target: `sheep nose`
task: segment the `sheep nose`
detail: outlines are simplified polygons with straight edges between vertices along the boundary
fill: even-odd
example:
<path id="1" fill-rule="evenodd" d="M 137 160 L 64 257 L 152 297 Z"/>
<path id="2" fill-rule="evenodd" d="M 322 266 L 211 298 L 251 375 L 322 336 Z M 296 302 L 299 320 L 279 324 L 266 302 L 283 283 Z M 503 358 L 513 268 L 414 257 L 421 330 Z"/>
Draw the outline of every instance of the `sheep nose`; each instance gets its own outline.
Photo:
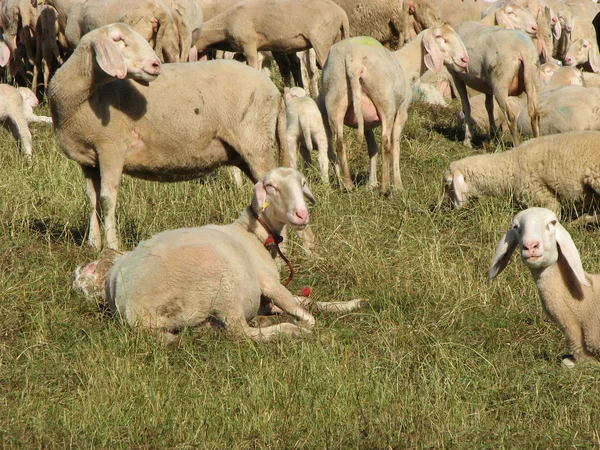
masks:
<path id="1" fill-rule="evenodd" d="M 465 66 L 468 65 L 469 59 L 467 55 L 463 55 L 460 59 L 461 62 L 464 63 Z"/>
<path id="2" fill-rule="evenodd" d="M 572 58 L 570 57 L 566 57 L 564 61 L 565 64 L 568 65 L 572 65 Z"/>
<path id="3" fill-rule="evenodd" d="M 295 211 L 295 216 L 304 222 L 309 219 L 308 218 L 309 214 L 307 209 L 303 208 L 305 209 L 300 209 Z"/>
<path id="4" fill-rule="evenodd" d="M 539 241 L 529 241 L 523 243 L 523 246 L 526 250 L 531 251 L 539 249 L 540 245 Z"/>
<path id="5" fill-rule="evenodd" d="M 160 74 L 161 68 L 161 64 L 159 60 L 156 60 L 152 62 L 151 67 L 154 74 Z"/>
<path id="6" fill-rule="evenodd" d="M 566 28 L 569 33 L 572 31 L 572 26 L 567 26 Z"/>

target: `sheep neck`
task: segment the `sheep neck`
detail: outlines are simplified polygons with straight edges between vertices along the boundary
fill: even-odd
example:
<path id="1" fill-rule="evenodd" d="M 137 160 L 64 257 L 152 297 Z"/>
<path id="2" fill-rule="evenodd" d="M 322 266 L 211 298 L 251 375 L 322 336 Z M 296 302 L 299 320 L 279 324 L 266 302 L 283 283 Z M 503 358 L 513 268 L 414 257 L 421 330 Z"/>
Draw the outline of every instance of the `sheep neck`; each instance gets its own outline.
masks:
<path id="1" fill-rule="evenodd" d="M 421 32 L 412 40 L 400 49 L 392 53 L 402 68 L 407 79 L 412 83 L 413 83 L 428 70 L 424 62 L 424 54 L 422 45 L 424 32 Z"/>

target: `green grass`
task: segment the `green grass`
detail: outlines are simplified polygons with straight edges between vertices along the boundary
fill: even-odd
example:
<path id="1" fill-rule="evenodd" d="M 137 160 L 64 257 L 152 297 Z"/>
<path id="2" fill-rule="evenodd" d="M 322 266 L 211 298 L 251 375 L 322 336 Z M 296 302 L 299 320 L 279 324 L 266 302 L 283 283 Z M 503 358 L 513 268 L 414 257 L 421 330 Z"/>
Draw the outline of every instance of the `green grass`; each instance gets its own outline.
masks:
<path id="1" fill-rule="evenodd" d="M 71 290 L 73 268 L 98 256 L 83 243 L 88 223 L 83 178 L 77 165 L 62 155 L 49 128 L 34 126 L 34 165 L 27 168 L 10 134 L 0 132 L 0 438 L 4 447 L 287 449 L 296 448 L 538 448 L 600 448 L 600 369 L 583 365 L 569 371 L 561 368 L 560 357 L 567 351 L 561 334 L 543 315 L 530 274 L 516 257 L 499 279 L 488 283 L 485 274 L 496 244 L 516 210 L 509 200 L 484 198 L 459 211 L 432 209 L 439 199 L 442 174 L 450 161 L 473 153 L 500 150 L 493 142 L 471 151 L 454 138 L 455 102 L 450 110 L 412 107 L 401 143 L 401 168 L 406 192 L 385 198 L 367 189 L 365 182 L 352 194 L 317 183 L 317 170 L 309 170 L 317 203 L 310 213 L 318 241 L 314 254 L 307 258 L 296 245 L 288 251 L 299 272 L 289 288 L 294 292 L 311 285 L 316 300 L 340 300 L 366 296 L 371 302 L 368 308 L 342 317 L 316 313 L 317 324 L 313 335 L 264 344 L 232 339 L 217 330 L 184 330 L 180 349 L 164 348 L 149 335 L 126 327 Z M 125 249 L 161 230 L 232 221 L 250 200 L 251 184 L 236 190 L 225 169 L 204 180 L 175 184 L 160 184 L 124 177 L 118 208 L 119 234 Z M 581 252 L 586 271 L 600 272 L 598 231 L 567 226 Z M 358 180 L 365 180 L 368 166 L 366 150 L 357 147 L 353 133 L 348 132 L 352 169 Z"/>

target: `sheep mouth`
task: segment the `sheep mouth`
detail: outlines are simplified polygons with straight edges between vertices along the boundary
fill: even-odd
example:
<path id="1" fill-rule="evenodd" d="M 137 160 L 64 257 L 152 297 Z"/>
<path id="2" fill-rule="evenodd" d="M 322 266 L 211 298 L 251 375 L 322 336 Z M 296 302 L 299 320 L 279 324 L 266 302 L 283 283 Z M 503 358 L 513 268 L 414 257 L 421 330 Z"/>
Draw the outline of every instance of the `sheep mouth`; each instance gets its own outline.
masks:
<path id="1" fill-rule="evenodd" d="M 292 228 L 297 231 L 302 231 L 308 226 L 308 222 L 302 223 L 294 223 L 290 222 L 289 225 Z"/>
<path id="2" fill-rule="evenodd" d="M 536 262 L 540 260 L 542 257 L 542 255 L 531 255 L 525 256 L 524 254 L 523 258 L 525 262 L 530 263 Z"/>

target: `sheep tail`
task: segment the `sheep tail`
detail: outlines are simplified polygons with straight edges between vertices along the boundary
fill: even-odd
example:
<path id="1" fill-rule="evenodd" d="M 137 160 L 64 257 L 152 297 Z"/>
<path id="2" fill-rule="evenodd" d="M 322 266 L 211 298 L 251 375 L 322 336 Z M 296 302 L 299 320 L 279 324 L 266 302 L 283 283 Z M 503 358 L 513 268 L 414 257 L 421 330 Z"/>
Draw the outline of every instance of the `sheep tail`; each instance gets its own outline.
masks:
<path id="1" fill-rule="evenodd" d="M 300 125 L 303 135 L 306 147 L 310 153 L 313 151 L 312 139 L 310 125 L 310 121 L 309 117 L 307 113 L 304 112 L 299 115 L 299 121 Z"/>
<path id="2" fill-rule="evenodd" d="M 522 61 L 524 74 L 524 81 L 527 98 L 527 103 L 528 113 L 531 119 L 532 132 L 534 137 L 538 137 L 540 130 L 540 116 L 538 107 L 539 95 L 539 64 L 537 54 L 535 60 L 529 59 L 522 57 Z"/>
<path id="3" fill-rule="evenodd" d="M 278 165 L 288 167 L 290 166 L 290 160 L 287 143 L 286 134 L 286 107 L 284 98 L 280 95 L 280 99 L 277 117 L 276 128 L 276 141 L 279 153 L 278 156 Z"/>
<path id="4" fill-rule="evenodd" d="M 347 54 L 345 64 L 347 78 L 349 82 L 352 97 L 353 109 L 357 124 L 358 131 L 357 132 L 357 140 L 359 145 L 362 145 L 364 137 L 364 121 L 362 107 L 362 89 L 360 79 L 363 69 L 362 63 L 357 67 L 349 54 Z"/>

